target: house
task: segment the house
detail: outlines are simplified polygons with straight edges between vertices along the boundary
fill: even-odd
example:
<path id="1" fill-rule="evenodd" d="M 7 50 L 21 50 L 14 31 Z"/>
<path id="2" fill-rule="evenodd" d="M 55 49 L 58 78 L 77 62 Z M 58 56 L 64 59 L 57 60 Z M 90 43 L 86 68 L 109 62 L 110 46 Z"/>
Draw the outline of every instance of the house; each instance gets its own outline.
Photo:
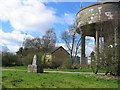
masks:
<path id="1" fill-rule="evenodd" d="M 55 67 L 59 67 L 61 65 L 63 65 L 61 64 L 67 60 L 69 60 L 70 54 L 61 46 L 59 47 L 58 47 L 50 53 L 46 54 L 45 63 L 46 61 L 47 65 Z"/>

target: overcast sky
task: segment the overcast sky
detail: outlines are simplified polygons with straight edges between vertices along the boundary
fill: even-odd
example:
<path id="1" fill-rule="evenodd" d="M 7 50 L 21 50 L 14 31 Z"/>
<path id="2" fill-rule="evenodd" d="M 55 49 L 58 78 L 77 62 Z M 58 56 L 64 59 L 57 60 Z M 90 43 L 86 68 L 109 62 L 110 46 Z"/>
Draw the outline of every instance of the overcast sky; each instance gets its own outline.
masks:
<path id="1" fill-rule="evenodd" d="M 23 41 L 25 37 L 25 32 L 27 35 L 26 37 L 32 38 L 37 37 L 42 37 L 43 34 L 44 36 L 45 31 L 49 29 L 50 28 L 54 28 L 55 32 L 56 32 L 58 41 L 57 42 L 60 47 L 61 44 L 64 48 L 65 47 L 64 43 L 61 40 L 61 32 L 67 29 L 69 25 L 70 25 L 75 21 L 75 17 L 76 13 L 80 10 L 80 6 L 81 2 L 79 0 L 79 2 L 75 0 L 77 2 L 73 2 L 73 0 L 64 2 L 59 0 L 59 2 L 58 2 L 54 0 L 56 2 L 51 2 L 47 0 L 45 1 L 47 2 L 39 2 L 42 0 L 0 0 L 0 24 L 1 22 L 0 29 L 0 46 L 6 49 L 9 49 L 9 51 L 14 52 L 16 52 L 22 44 Z M 94 46 L 94 39 L 89 37 L 86 37 L 87 41 L 86 44 L 86 53 L 89 54 L 93 50 Z M 95 3 L 91 1 L 92 2 L 82 2 L 82 6 L 84 7 L 90 4 Z"/>

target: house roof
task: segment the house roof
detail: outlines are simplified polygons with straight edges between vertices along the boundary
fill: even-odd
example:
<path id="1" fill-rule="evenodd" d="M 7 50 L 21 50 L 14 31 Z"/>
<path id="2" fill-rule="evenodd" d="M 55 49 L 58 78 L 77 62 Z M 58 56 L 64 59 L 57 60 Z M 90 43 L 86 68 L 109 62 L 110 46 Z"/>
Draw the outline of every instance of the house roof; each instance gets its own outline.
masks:
<path id="1" fill-rule="evenodd" d="M 69 54 L 67 55 L 71 55 L 61 46 L 60 47 L 56 47 L 55 50 L 52 51 L 51 54 L 55 53 L 55 52 L 61 48 L 66 52 Z"/>

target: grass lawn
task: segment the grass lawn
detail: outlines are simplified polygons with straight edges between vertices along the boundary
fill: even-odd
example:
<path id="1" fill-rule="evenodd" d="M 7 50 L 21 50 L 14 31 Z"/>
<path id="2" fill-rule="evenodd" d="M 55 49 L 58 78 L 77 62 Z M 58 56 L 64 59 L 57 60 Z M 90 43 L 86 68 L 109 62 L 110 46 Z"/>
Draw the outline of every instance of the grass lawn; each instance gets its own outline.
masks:
<path id="1" fill-rule="evenodd" d="M 114 79 L 97 78 L 96 76 L 92 75 L 88 75 L 72 74 L 68 74 L 52 73 L 41 73 L 43 74 L 37 73 L 30 73 L 23 71 L 12 71 L 6 70 L 8 71 L 3 71 L 2 74 L 2 86 L 6 88 L 118 88 L 118 80 Z"/>
<path id="2" fill-rule="evenodd" d="M 4 66 L 1 68 L 6 69 L 13 69 L 22 70 L 26 70 L 27 68 L 27 66 L 6 66 L 8 67 Z"/>

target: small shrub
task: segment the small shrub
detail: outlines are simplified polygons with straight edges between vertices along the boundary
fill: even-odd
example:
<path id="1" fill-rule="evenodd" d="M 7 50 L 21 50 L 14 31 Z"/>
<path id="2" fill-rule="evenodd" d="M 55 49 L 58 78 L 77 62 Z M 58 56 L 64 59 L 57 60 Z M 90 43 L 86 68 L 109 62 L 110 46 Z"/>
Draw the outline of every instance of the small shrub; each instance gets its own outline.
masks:
<path id="1" fill-rule="evenodd" d="M 57 59 L 55 60 L 53 60 L 47 61 L 46 66 L 49 68 L 55 69 L 61 66 L 63 63 L 61 60 Z"/>
<path id="2" fill-rule="evenodd" d="M 49 63 L 49 66 L 50 68 L 55 69 L 59 67 L 60 67 L 61 64 L 57 61 L 52 61 L 50 65 Z"/>
<path id="3" fill-rule="evenodd" d="M 70 67 L 73 69 L 80 69 L 81 67 L 81 65 L 79 64 L 74 64 Z"/>
<path id="4" fill-rule="evenodd" d="M 60 68 L 67 69 L 71 69 L 72 63 L 70 60 L 65 60 L 61 66 L 60 67 Z"/>

